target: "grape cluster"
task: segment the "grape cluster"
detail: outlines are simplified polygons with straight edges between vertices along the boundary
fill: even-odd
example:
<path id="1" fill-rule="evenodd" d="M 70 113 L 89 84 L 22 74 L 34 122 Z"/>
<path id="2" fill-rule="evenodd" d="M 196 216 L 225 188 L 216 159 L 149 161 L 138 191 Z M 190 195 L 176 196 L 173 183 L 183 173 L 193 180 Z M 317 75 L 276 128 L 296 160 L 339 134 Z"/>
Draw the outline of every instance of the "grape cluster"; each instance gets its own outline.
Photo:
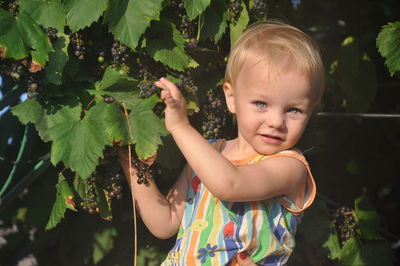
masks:
<path id="1" fill-rule="evenodd" d="M 267 7 L 266 0 L 254 0 L 254 4 L 250 11 L 257 17 L 264 17 L 266 13 L 265 12 Z"/>
<path id="2" fill-rule="evenodd" d="M 116 154 L 116 150 L 111 149 L 106 151 L 104 154 L 104 158 L 102 158 L 93 175 L 96 177 L 97 182 L 102 189 L 107 191 L 109 198 L 114 199 L 112 198 L 121 199 L 122 195 L 123 186 L 122 188 L 123 173 L 122 169 L 119 163 L 118 158 Z"/>
<path id="3" fill-rule="evenodd" d="M 185 48 L 189 49 L 193 49 L 197 48 L 198 40 L 196 38 L 192 38 L 187 42 L 185 42 Z"/>
<path id="4" fill-rule="evenodd" d="M 109 198 L 114 199 L 112 198 L 121 199 L 122 197 L 122 193 L 123 187 L 121 182 L 122 180 L 123 175 L 121 167 L 119 165 L 118 161 L 114 160 L 111 161 L 115 162 L 112 165 L 108 164 L 107 169 L 106 176 L 107 177 L 103 179 L 103 187 L 107 190 Z"/>
<path id="5" fill-rule="evenodd" d="M 87 179 L 87 184 L 85 192 L 85 197 L 81 204 L 82 209 L 92 214 L 99 211 L 97 204 L 97 196 L 96 192 L 95 183 L 96 180 L 94 176 L 91 176 L 91 177 Z"/>
<path id="6" fill-rule="evenodd" d="M 350 208 L 344 206 L 337 209 L 334 214 L 334 218 L 333 222 L 335 225 L 341 245 L 343 246 L 348 239 L 354 237 L 357 224 L 356 224 L 353 212 Z"/>
<path id="7" fill-rule="evenodd" d="M 55 42 L 57 40 L 58 36 L 57 37 L 58 30 L 56 28 L 48 27 L 46 31 L 47 31 L 47 34 L 51 42 Z"/>
<path id="8" fill-rule="evenodd" d="M 159 89 L 156 85 L 155 87 L 154 81 L 148 80 L 142 80 L 139 84 L 140 93 L 140 97 L 144 99 L 145 98 L 149 97 L 159 92 Z"/>
<path id="9" fill-rule="evenodd" d="M 17 16 L 19 13 L 19 6 L 18 1 L 14 1 L 8 4 L 8 9 L 9 13 L 13 16 Z"/>
<path id="10" fill-rule="evenodd" d="M 41 80 L 38 75 L 34 74 L 30 74 L 28 77 L 27 84 L 27 97 L 30 99 L 37 99 L 40 97 L 41 87 Z"/>
<path id="11" fill-rule="evenodd" d="M 86 47 L 84 41 L 82 37 L 82 34 L 75 32 L 77 33 L 73 33 L 70 38 L 71 39 L 71 43 L 74 55 L 80 60 L 83 60 L 85 57 L 86 51 Z"/>
<path id="12" fill-rule="evenodd" d="M 174 9 L 177 13 L 179 20 L 177 24 L 178 29 L 182 35 L 187 41 L 185 44 L 185 48 L 189 49 L 193 49 L 197 48 L 197 45 L 198 41 L 196 37 L 197 24 L 197 20 L 190 20 L 189 16 L 187 14 L 184 4 L 182 0 L 178 1 L 173 0 L 170 4 L 176 9 Z"/>
<path id="13" fill-rule="evenodd" d="M 57 37 L 58 30 L 55 28 L 50 27 L 46 28 L 42 25 L 40 24 L 39 26 L 44 33 L 46 33 L 51 42 L 53 43 L 57 40 L 58 36 Z"/>
<path id="14" fill-rule="evenodd" d="M 215 92 L 210 89 L 207 93 L 207 104 L 204 106 L 203 111 L 204 119 L 202 125 L 202 132 L 204 137 L 208 139 L 215 139 L 219 137 L 221 133 L 223 127 L 226 125 L 229 114 L 224 105 L 221 97 L 217 96 Z"/>
<path id="15" fill-rule="evenodd" d="M 198 88 L 195 84 L 192 77 L 190 70 L 187 70 L 186 72 L 179 74 L 179 77 L 180 81 L 176 83 L 176 85 L 181 91 L 185 91 L 194 94 L 197 92 Z"/>
<path id="16" fill-rule="evenodd" d="M 228 10 L 228 14 L 230 21 L 237 21 L 239 17 L 242 10 L 242 2 L 239 0 L 231 0 L 229 3 Z"/>
<path id="17" fill-rule="evenodd" d="M 115 41 L 112 45 L 111 49 L 111 53 L 113 58 L 113 62 L 116 64 L 128 63 L 130 56 L 129 52 L 130 52 L 128 47 L 118 41 Z"/>
<path id="18" fill-rule="evenodd" d="M 158 176 L 161 172 L 160 168 L 155 164 L 153 164 L 150 166 L 144 162 L 140 160 L 135 152 L 133 152 L 131 162 L 134 168 L 136 169 L 137 183 L 140 184 L 148 185 L 149 181 L 147 180 L 154 178 L 156 174 Z"/>

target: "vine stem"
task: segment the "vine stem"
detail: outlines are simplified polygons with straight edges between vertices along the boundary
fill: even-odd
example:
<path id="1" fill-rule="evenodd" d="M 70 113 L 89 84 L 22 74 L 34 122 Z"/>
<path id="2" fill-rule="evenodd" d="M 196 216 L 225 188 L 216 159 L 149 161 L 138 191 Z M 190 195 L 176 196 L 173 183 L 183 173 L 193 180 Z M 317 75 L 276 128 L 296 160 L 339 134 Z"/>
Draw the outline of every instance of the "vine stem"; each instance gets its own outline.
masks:
<path id="1" fill-rule="evenodd" d="M 29 136 L 32 130 L 32 125 L 28 124 L 25 128 L 23 137 L 21 143 L 17 158 L 13 167 L 3 186 L 0 191 L 0 197 L 4 194 L 7 189 L 16 175 L 17 171 L 20 170 L 21 167 L 24 162 L 23 162 L 26 156 L 27 157 L 27 147 L 29 140 Z"/>
<path id="2" fill-rule="evenodd" d="M 133 189 L 131 189 L 132 195 L 133 209 L 134 229 L 134 266 L 138 265 L 137 264 L 137 225 L 136 202 L 134 194 Z M 128 159 L 129 177 L 131 183 L 133 179 L 132 159 L 131 154 L 131 145 L 129 142 L 128 147 Z M 128 126 L 131 140 L 133 140 L 133 135 L 132 130 L 128 116 L 128 114 L 127 109 L 125 103 L 123 103 L 123 105 L 124 111 Z"/>

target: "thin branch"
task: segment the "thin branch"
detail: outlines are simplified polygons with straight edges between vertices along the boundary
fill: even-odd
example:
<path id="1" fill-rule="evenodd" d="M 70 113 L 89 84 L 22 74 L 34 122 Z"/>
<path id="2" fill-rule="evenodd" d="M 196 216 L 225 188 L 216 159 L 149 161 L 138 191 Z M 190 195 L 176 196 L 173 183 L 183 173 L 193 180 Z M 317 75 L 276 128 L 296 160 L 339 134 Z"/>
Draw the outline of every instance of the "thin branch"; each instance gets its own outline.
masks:
<path id="1" fill-rule="evenodd" d="M 393 114 L 373 113 L 344 113 L 326 112 L 319 112 L 315 115 L 319 118 L 365 118 L 390 119 L 400 119 L 400 114 Z"/>

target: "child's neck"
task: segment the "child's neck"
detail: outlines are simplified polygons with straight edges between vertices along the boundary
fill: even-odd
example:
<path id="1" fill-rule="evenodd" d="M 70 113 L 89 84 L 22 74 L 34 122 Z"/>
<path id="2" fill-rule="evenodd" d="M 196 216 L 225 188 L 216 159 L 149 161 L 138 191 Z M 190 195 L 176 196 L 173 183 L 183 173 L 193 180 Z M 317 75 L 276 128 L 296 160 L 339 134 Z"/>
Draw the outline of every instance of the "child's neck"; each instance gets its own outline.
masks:
<path id="1" fill-rule="evenodd" d="M 226 141 L 223 141 L 219 150 L 224 157 L 231 161 L 241 161 L 249 157 L 256 156 L 257 152 L 248 145 L 243 145 L 238 138 L 230 140 Z"/>

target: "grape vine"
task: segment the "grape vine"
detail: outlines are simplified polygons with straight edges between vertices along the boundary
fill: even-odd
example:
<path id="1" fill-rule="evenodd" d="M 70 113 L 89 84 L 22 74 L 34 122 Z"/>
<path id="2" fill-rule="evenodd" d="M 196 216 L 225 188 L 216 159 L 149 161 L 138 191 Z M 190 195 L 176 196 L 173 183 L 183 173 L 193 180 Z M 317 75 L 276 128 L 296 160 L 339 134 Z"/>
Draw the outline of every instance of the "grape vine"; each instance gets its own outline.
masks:
<path id="1" fill-rule="evenodd" d="M 346 242 L 349 239 L 355 236 L 357 225 L 355 221 L 354 214 L 353 210 L 345 206 L 343 206 L 335 210 L 334 217 L 334 218 L 333 222 L 336 228 L 339 239 L 340 244 L 343 246 Z"/>

